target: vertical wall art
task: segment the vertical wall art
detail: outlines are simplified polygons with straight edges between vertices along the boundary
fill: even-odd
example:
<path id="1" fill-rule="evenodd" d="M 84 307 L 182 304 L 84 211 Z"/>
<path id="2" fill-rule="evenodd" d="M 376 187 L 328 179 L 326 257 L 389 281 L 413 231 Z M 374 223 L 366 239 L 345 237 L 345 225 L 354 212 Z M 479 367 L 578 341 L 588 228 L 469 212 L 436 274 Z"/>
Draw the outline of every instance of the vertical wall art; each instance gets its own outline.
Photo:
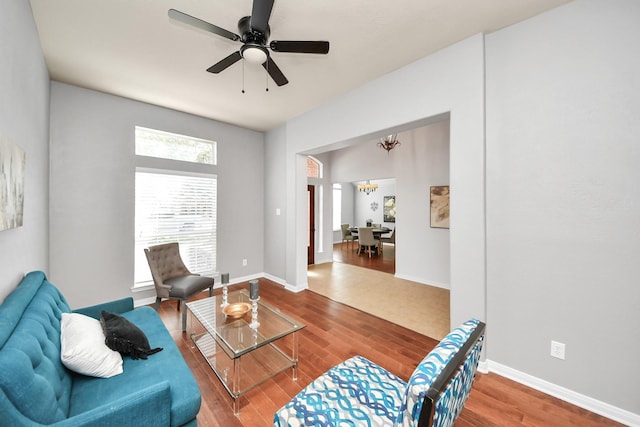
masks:
<path id="1" fill-rule="evenodd" d="M 384 196 L 384 200 L 383 219 L 384 222 L 391 222 L 396 223 L 396 200 L 395 196 Z"/>
<path id="2" fill-rule="evenodd" d="M 430 226 L 433 228 L 449 228 L 449 215 L 450 211 L 449 206 L 449 186 L 432 186 L 430 189 Z"/>
<path id="3" fill-rule="evenodd" d="M 14 144 L 0 132 L 0 231 L 22 226 L 23 222 L 24 190 L 25 158 L 25 153 L 21 148 Z"/>

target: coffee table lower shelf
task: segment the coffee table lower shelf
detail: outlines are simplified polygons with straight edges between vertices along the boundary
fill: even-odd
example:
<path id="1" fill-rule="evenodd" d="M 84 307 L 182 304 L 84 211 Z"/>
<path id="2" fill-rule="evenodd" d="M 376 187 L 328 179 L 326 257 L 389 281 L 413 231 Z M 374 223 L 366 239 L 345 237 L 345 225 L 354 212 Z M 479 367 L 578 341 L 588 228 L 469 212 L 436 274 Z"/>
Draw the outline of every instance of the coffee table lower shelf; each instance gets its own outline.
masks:
<path id="1" fill-rule="evenodd" d="M 207 332 L 199 334 L 192 334 L 191 338 L 214 372 L 220 380 L 233 400 L 233 407 L 235 416 L 239 413 L 239 397 L 256 386 L 264 382 L 289 368 L 293 368 L 293 380 L 297 380 L 296 373 L 297 362 L 287 355 L 273 343 L 262 346 L 236 358 L 230 358 L 224 351 L 221 344 Z"/>

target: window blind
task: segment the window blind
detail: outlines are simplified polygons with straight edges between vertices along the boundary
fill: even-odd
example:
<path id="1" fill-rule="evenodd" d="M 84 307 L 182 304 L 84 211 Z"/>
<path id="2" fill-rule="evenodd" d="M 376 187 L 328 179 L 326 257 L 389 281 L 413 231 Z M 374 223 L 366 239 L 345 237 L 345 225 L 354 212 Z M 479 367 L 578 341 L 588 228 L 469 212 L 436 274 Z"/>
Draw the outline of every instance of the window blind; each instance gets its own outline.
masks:
<path id="1" fill-rule="evenodd" d="M 177 241 L 180 245 L 180 254 L 186 266 L 191 272 L 211 276 L 216 270 L 216 237 L 217 233 L 216 216 L 216 205 L 217 179 L 215 175 L 205 176 L 160 171 L 156 172 L 137 171 L 135 187 L 135 260 L 135 282 L 137 287 L 152 280 L 144 252 L 144 248 L 159 244 Z"/>

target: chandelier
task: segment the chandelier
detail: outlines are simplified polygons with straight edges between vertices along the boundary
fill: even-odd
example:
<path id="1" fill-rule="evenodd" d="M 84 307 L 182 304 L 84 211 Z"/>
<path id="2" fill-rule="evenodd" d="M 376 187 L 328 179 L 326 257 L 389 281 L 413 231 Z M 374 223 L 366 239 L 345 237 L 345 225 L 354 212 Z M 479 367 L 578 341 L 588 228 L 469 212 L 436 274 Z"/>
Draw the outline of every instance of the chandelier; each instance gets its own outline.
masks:
<path id="1" fill-rule="evenodd" d="M 398 145 L 400 145 L 400 141 L 397 140 L 397 134 L 393 134 L 385 137 L 386 138 L 381 138 L 377 145 L 382 148 L 386 150 L 388 153 L 394 148 Z"/>
<path id="2" fill-rule="evenodd" d="M 367 180 L 365 184 L 359 184 L 357 189 L 361 192 L 363 192 L 367 195 L 368 195 L 372 192 L 376 191 L 378 187 L 378 184 L 371 184 L 369 180 Z"/>

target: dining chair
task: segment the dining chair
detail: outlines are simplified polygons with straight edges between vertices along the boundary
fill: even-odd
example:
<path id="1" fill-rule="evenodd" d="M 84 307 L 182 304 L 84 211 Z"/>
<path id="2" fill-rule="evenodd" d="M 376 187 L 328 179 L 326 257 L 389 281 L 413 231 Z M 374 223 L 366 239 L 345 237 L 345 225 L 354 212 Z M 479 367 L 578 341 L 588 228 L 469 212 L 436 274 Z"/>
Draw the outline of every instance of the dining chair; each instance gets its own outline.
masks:
<path id="1" fill-rule="evenodd" d="M 372 223 L 371 226 L 374 229 L 378 229 L 378 230 L 382 228 L 382 224 L 378 223 Z M 379 241 L 380 241 L 381 237 L 381 233 L 379 232 L 374 232 L 374 238 Z M 383 248 L 383 246 L 381 242 L 380 243 L 379 248 L 380 250 L 380 254 L 382 254 Z"/>
<path id="2" fill-rule="evenodd" d="M 395 226 L 394 229 L 392 231 L 390 236 L 388 237 L 381 236 L 381 242 L 384 243 L 390 243 L 395 245 L 396 240 L 396 231 Z"/>
<path id="3" fill-rule="evenodd" d="M 342 235 L 342 245 L 344 245 L 345 240 L 348 244 L 348 248 L 352 247 L 350 246 L 353 242 L 357 241 L 357 237 L 353 235 L 349 229 L 349 224 L 343 224 L 341 225 Z"/>
<path id="4" fill-rule="evenodd" d="M 359 227 L 358 230 L 359 246 L 358 251 L 359 255 L 363 247 L 364 247 L 370 258 L 372 254 L 372 248 L 376 248 L 376 252 L 379 249 L 380 241 L 374 238 L 373 231 L 373 227 Z"/>
<path id="5" fill-rule="evenodd" d="M 386 243 L 390 243 L 394 245 L 395 247 L 395 235 L 396 231 L 395 226 L 394 229 L 392 231 L 390 236 L 388 237 L 381 236 L 380 240 L 381 250 L 383 247 L 385 242 Z"/>

